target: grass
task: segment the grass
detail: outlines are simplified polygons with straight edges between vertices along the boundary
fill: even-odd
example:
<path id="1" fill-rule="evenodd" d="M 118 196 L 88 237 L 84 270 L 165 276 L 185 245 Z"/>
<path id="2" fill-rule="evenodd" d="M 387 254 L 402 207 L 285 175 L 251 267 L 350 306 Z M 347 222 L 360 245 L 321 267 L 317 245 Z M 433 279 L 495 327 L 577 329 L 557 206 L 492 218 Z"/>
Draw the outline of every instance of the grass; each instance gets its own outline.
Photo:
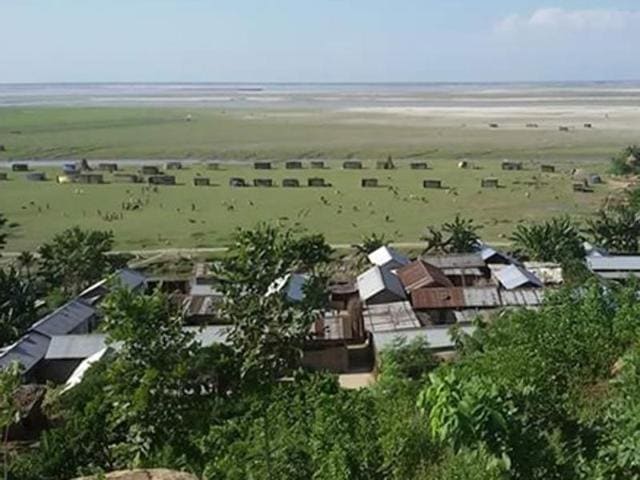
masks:
<path id="1" fill-rule="evenodd" d="M 100 185 L 58 184 L 54 181 L 61 168 L 42 168 L 50 180 L 46 182 L 28 182 L 24 173 L 9 173 L 9 181 L 0 182 L 0 211 L 19 226 L 11 231 L 6 251 L 18 251 L 34 248 L 65 228 L 77 224 L 85 228 L 113 230 L 118 249 L 138 249 L 222 246 L 226 244 L 235 228 L 252 226 L 261 221 L 279 220 L 299 224 L 311 231 L 324 233 L 331 243 L 356 243 L 364 233 L 378 232 L 397 242 L 416 242 L 427 225 L 440 224 L 459 212 L 485 226 L 482 236 L 490 240 L 500 240 L 512 232 L 517 222 L 542 219 L 561 214 L 581 216 L 591 214 L 613 187 L 612 183 L 598 186 L 593 193 L 576 193 L 571 190 L 572 179 L 568 172 L 583 163 L 565 160 L 555 162 L 559 173 L 541 174 L 537 162 L 526 162 L 524 171 L 501 171 L 499 160 L 477 160 L 472 162 L 476 169 L 459 170 L 451 160 L 429 160 L 430 170 L 410 170 L 408 161 L 397 161 L 398 169 L 390 171 L 376 170 L 374 161 L 365 161 L 366 170 L 342 170 L 338 161 L 329 162 L 331 168 L 324 170 L 285 170 L 283 163 L 275 163 L 272 171 L 256 171 L 249 165 L 236 164 L 225 166 L 219 171 L 206 170 L 201 164 L 175 171 L 179 185 L 151 189 L 145 185 L 108 183 Z M 227 179 L 238 175 L 250 181 L 255 178 L 272 178 L 278 186 L 271 188 L 230 188 Z M 282 178 L 299 178 L 304 185 L 311 176 L 320 176 L 333 185 L 328 188 L 281 188 Z M 480 189 L 481 177 L 499 177 L 502 189 Z M 440 179 L 447 188 L 440 190 L 422 189 L 422 179 Z M 194 187 L 191 182 L 196 175 L 208 176 L 215 185 L 210 187 Z M 365 177 L 378 178 L 382 188 L 360 188 L 360 180 Z M 132 199 L 141 201 L 144 207 L 134 211 L 123 211 L 122 204 Z M 604 172 L 605 164 L 591 164 L 585 172 Z M 111 182 L 111 175 L 105 174 L 106 181 Z"/>
<path id="2" fill-rule="evenodd" d="M 31 107 L 21 108 L 0 108 L 0 142 L 7 150 L 0 153 L 0 160 L 73 158 L 196 159 L 220 158 L 239 160 L 262 158 L 347 158 L 380 159 L 390 154 L 397 158 L 455 159 L 463 157 L 498 159 L 509 157 L 528 160 L 561 159 L 600 161 L 609 158 L 626 145 L 637 142 L 637 131 L 632 128 L 603 128 L 583 129 L 580 124 L 569 133 L 558 132 L 557 124 L 563 120 L 550 118 L 540 120 L 540 129 L 525 129 L 524 124 L 532 118 L 510 118 L 501 121 L 499 129 L 488 129 L 488 118 L 481 117 L 469 119 L 444 115 L 420 117 L 405 115 L 322 110 L 231 109 L 171 107 Z M 192 115 L 193 121 L 185 121 L 187 115 Z"/>

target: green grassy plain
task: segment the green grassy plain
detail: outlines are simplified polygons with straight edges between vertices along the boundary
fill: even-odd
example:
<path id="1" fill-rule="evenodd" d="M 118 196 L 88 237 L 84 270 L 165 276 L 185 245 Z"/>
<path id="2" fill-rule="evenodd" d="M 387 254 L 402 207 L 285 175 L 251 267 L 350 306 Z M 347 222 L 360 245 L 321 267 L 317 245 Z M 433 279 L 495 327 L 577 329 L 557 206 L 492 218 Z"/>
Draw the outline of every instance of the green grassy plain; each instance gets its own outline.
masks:
<path id="1" fill-rule="evenodd" d="M 106 185 L 56 184 L 55 177 L 62 172 L 59 167 L 38 168 L 34 161 L 31 168 L 47 172 L 48 182 L 28 182 L 24 173 L 9 172 L 9 181 L 0 182 L 0 211 L 19 226 L 13 230 L 8 240 L 7 251 L 31 250 L 64 229 L 76 224 L 88 228 L 113 230 L 118 249 L 139 249 L 222 246 L 226 244 L 235 228 L 253 226 L 259 221 L 280 220 L 299 224 L 314 232 L 323 232 L 331 243 L 356 243 L 365 232 L 380 232 L 397 242 L 416 242 L 427 225 L 438 224 L 449 219 L 458 212 L 484 226 L 483 235 L 487 240 L 499 240 L 510 233 L 518 222 L 541 219 L 561 214 L 586 215 L 591 214 L 613 187 L 613 183 L 597 186 L 593 193 L 572 192 L 570 170 L 575 167 L 584 168 L 583 161 L 557 161 L 558 173 L 542 175 L 536 162 L 526 162 L 524 171 L 501 171 L 499 160 L 477 160 L 472 162 L 476 169 L 460 170 L 452 160 L 429 160 L 430 170 L 410 170 L 408 161 L 396 161 L 398 169 L 390 171 L 376 170 L 374 161 L 365 161 L 365 170 L 342 170 L 338 161 L 329 162 L 330 168 L 323 170 L 285 170 L 283 163 L 275 163 L 272 171 L 257 171 L 247 164 L 223 165 L 220 171 L 207 170 L 203 165 L 191 165 L 180 171 L 171 171 L 177 175 L 178 185 L 158 187 L 156 192 L 144 185 L 111 183 L 111 174 L 105 174 Z M 270 188 L 230 188 L 227 181 L 233 176 L 243 177 L 250 182 L 255 178 L 273 178 L 277 186 Z M 282 178 L 298 178 L 306 186 L 306 178 L 320 176 L 333 185 L 327 188 L 282 188 Z M 493 190 L 480 188 L 481 177 L 498 177 L 503 188 Z M 446 188 L 438 191 L 422 188 L 423 179 L 441 179 Z M 209 177 L 214 185 L 209 187 L 194 187 L 191 180 L 198 175 Z M 122 202 L 139 199 L 145 205 L 139 210 L 123 211 Z M 360 179 L 378 178 L 382 188 L 360 188 Z M 590 164 L 585 173 L 604 170 L 605 164 Z M 108 214 L 119 219 L 107 221 Z M 132 165 L 127 171 L 138 171 Z"/>
<path id="2" fill-rule="evenodd" d="M 625 146 L 638 141 L 638 131 L 633 120 L 607 123 L 597 117 L 574 114 L 569 120 L 552 112 L 533 118 L 521 112 L 502 114 L 497 120 L 489 110 L 486 116 L 441 112 L 418 115 L 344 110 L 282 109 L 236 109 L 172 107 L 0 107 L 0 143 L 7 150 L 0 153 L 0 160 L 29 159 L 119 159 L 205 159 L 218 158 L 238 160 L 262 158 L 275 159 L 300 158 L 346 158 L 379 159 L 391 154 L 397 158 L 452 159 L 466 157 L 484 159 L 510 158 L 553 161 L 557 159 L 604 161 Z M 569 124 L 573 129 L 567 133 L 558 131 L 559 124 Z M 525 122 L 539 121 L 539 129 L 525 128 Z M 582 121 L 595 121 L 593 130 L 583 128 Z M 491 130 L 487 124 L 498 120 L 501 128 Z M 184 121 L 190 114 L 193 121 Z"/>

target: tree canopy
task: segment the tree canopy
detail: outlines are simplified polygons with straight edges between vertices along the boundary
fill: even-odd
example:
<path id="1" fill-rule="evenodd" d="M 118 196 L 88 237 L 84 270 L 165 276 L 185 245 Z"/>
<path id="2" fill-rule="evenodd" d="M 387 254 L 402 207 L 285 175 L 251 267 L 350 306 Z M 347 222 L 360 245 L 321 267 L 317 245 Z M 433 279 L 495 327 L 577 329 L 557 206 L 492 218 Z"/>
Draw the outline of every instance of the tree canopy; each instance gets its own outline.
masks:
<path id="1" fill-rule="evenodd" d="M 476 250 L 480 239 L 479 233 L 483 226 L 475 224 L 473 219 L 464 218 L 457 214 L 453 221 L 444 223 L 438 227 L 427 227 L 426 233 L 422 236 L 422 240 L 426 242 L 426 246 L 423 252 L 446 253 L 468 253 Z"/>

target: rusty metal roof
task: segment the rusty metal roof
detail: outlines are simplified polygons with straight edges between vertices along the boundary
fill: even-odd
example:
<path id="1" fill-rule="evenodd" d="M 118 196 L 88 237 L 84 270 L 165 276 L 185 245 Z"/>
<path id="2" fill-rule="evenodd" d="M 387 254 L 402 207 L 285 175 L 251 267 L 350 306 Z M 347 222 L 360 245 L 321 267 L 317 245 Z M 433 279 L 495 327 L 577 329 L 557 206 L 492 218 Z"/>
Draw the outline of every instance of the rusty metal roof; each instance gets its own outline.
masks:
<path id="1" fill-rule="evenodd" d="M 452 288 L 423 288 L 416 290 L 411 293 L 411 298 L 413 306 L 418 310 L 441 309 L 480 308 L 493 308 L 501 306 L 502 302 L 497 288 L 493 287 L 456 287 Z"/>
<path id="2" fill-rule="evenodd" d="M 474 253 L 441 255 L 426 255 L 422 256 L 422 260 L 441 269 L 458 269 L 481 268 L 486 268 L 486 264 L 479 252 Z"/>
<path id="3" fill-rule="evenodd" d="M 451 282 L 440 269 L 421 260 L 416 260 L 410 264 L 399 269 L 396 272 L 406 290 L 410 292 L 419 288 L 428 287 L 454 287 Z"/>

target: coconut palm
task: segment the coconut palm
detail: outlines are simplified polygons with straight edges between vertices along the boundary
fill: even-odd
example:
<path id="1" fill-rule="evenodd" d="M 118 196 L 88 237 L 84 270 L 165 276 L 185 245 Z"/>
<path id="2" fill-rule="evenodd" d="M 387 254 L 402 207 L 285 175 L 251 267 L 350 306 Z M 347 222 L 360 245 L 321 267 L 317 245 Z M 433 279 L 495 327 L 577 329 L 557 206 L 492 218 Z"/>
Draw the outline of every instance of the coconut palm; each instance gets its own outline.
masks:
<path id="1" fill-rule="evenodd" d="M 578 226 L 567 217 L 556 217 L 540 223 L 518 225 L 510 238 L 518 255 L 525 258 L 536 261 L 563 263 L 567 261 L 584 258 L 583 238 Z"/>
<path id="2" fill-rule="evenodd" d="M 466 219 L 457 214 L 453 221 L 444 223 L 438 228 L 428 227 L 426 233 L 420 238 L 427 243 L 423 253 L 431 252 L 448 253 L 468 253 L 476 250 L 480 239 L 479 232 L 483 227 L 474 223 L 473 219 Z"/>

